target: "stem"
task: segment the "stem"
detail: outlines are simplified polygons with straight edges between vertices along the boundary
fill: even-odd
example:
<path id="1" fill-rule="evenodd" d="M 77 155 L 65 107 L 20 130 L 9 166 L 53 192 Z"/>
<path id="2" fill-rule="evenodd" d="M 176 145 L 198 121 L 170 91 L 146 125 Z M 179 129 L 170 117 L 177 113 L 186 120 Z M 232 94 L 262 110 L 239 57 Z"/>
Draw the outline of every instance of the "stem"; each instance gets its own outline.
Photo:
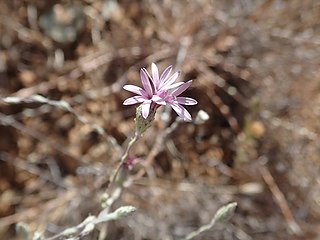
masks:
<path id="1" fill-rule="evenodd" d="M 185 240 L 189 240 L 193 239 L 201 234 L 201 233 L 211 229 L 214 225 L 215 225 L 216 221 L 215 219 L 211 219 L 213 220 L 208 224 L 201 227 L 197 230 L 187 235 L 187 238 L 186 236 Z"/>
<path id="2" fill-rule="evenodd" d="M 138 133 L 136 132 L 134 136 L 130 141 L 128 144 L 128 145 L 120 160 L 120 161 L 113 173 L 110 179 L 110 184 L 111 184 L 115 181 L 118 174 L 122 165 L 126 162 L 128 158 L 129 152 L 138 139 L 139 137 Z"/>
<path id="3" fill-rule="evenodd" d="M 219 208 L 214 217 L 209 224 L 205 225 L 201 227 L 197 230 L 191 233 L 186 236 L 185 240 L 191 240 L 198 236 L 203 232 L 210 230 L 213 226 L 214 227 L 217 222 L 225 222 L 229 220 L 233 215 L 236 208 L 237 204 L 236 202 L 233 202 Z"/>

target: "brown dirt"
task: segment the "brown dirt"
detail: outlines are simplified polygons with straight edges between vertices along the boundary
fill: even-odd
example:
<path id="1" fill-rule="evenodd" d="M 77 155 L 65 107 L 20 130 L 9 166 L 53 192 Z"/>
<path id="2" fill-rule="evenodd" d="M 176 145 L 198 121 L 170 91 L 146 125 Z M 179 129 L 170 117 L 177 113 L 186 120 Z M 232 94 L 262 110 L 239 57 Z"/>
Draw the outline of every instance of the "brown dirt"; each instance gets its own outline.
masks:
<path id="1" fill-rule="evenodd" d="M 104 139 L 108 135 L 114 137 L 120 146 L 126 144 L 134 129 L 134 107 L 121 106 L 129 94 L 121 89 L 127 82 L 140 85 L 138 72 L 140 68 L 156 62 L 161 69 L 171 64 L 182 72 L 181 81 L 194 79 L 193 85 L 185 94 L 198 100 L 199 104 L 189 109 L 194 118 L 201 108 L 210 115 L 210 120 L 203 124 L 181 123 L 166 139 L 160 139 L 166 126 L 174 121 L 175 114 L 171 112 L 168 124 L 163 119 L 164 108 L 157 113 L 155 122 L 139 141 L 132 152 L 140 161 L 128 175 L 134 180 L 114 206 L 133 205 L 138 209 L 132 216 L 109 224 L 94 232 L 86 239 L 97 239 L 104 227 L 108 229 L 108 239 L 181 239 L 188 233 L 209 222 L 218 208 L 227 202 L 236 201 L 238 205 L 235 215 L 230 222 L 220 225 L 201 235 L 200 239 L 320 239 L 320 181 L 319 138 L 320 92 L 319 75 L 320 53 L 319 4 L 315 1 L 284 0 L 244 1 L 240 0 L 216 1 L 160 1 L 156 4 L 149 1 L 105 1 L 61 1 L 64 8 L 74 2 L 83 9 L 78 17 L 85 21 L 79 28 L 73 41 L 58 41 L 39 25 L 40 18 L 56 7 L 57 1 L 16 1 L 0 2 L 0 98 L 13 96 L 25 99 L 38 93 L 48 99 L 68 102 L 76 112 L 87 119 L 91 124 L 85 124 L 73 114 L 58 107 L 26 101 L 12 105 L 0 102 L 0 239 L 18 239 L 14 231 L 14 224 L 22 221 L 27 223 L 32 231 L 41 231 L 48 237 L 77 224 L 90 214 L 96 214 L 101 210 L 100 199 L 106 188 L 106 180 L 119 159 L 119 154 L 112 144 Z M 106 134 L 102 135 L 94 131 L 94 124 L 102 127 Z M 68 16 L 64 14 L 62 20 L 68 21 Z"/>

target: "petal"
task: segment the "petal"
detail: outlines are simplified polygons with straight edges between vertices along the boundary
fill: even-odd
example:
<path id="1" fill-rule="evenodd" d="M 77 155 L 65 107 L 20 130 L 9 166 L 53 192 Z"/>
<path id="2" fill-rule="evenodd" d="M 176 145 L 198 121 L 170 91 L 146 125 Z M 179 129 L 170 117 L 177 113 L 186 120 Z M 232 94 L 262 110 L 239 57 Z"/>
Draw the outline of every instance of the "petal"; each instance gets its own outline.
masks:
<path id="1" fill-rule="evenodd" d="M 183 84 L 172 92 L 173 97 L 174 96 L 177 96 L 184 92 L 191 84 L 192 82 L 192 80 L 189 80 L 189 81 Z"/>
<path id="2" fill-rule="evenodd" d="M 151 79 L 153 82 L 153 80 L 146 68 L 142 68 L 141 70 L 143 70 L 145 72 L 149 79 Z"/>
<path id="3" fill-rule="evenodd" d="M 133 85 L 126 85 L 122 87 L 124 88 L 122 89 L 124 89 L 130 92 L 140 95 L 142 95 L 142 93 L 143 89 L 137 86 Z"/>
<path id="4" fill-rule="evenodd" d="M 155 89 L 155 85 L 154 81 L 150 75 L 146 68 L 142 68 L 141 70 L 145 72 L 144 73 L 148 76 L 149 81 L 151 81 L 153 86 L 154 86 Z"/>
<path id="5" fill-rule="evenodd" d="M 164 91 L 164 89 L 167 90 L 171 89 L 176 88 L 184 84 L 184 82 L 179 82 L 166 86 L 164 86 L 163 89 Z"/>
<path id="6" fill-rule="evenodd" d="M 186 105 L 196 105 L 197 103 L 197 101 L 195 99 L 187 97 L 177 97 L 176 100 L 179 104 Z"/>
<path id="7" fill-rule="evenodd" d="M 123 102 L 123 105 L 130 105 L 140 103 L 146 101 L 146 99 L 144 97 L 140 96 L 134 96 L 132 97 L 131 97 L 127 99 Z"/>
<path id="8" fill-rule="evenodd" d="M 149 80 L 147 75 L 143 69 L 141 69 L 140 72 L 140 76 L 145 92 L 146 90 L 147 95 L 151 97 L 153 95 L 153 91 Z"/>
<path id="9" fill-rule="evenodd" d="M 147 100 L 149 101 L 144 101 L 141 106 L 142 110 L 142 114 L 143 118 L 147 119 L 146 118 L 148 117 L 150 110 L 151 100 Z"/>
<path id="10" fill-rule="evenodd" d="M 153 96 L 151 100 L 156 103 L 160 105 L 166 105 L 166 101 L 162 98 L 157 95 L 153 95 Z"/>
<path id="11" fill-rule="evenodd" d="M 168 87 L 170 87 L 171 84 L 175 82 L 178 77 L 180 76 L 180 72 L 177 72 L 175 73 L 168 79 L 162 84 L 161 88 Z"/>
<path id="12" fill-rule="evenodd" d="M 160 83 L 165 82 L 165 81 L 170 74 L 172 70 L 172 65 L 169 66 L 165 69 L 161 75 L 160 79 Z"/>
<path id="13" fill-rule="evenodd" d="M 184 107 L 177 103 L 173 103 L 171 104 L 170 104 L 173 109 L 178 115 L 181 118 L 185 121 L 192 121 L 191 115 L 190 114 Z"/>
<path id="14" fill-rule="evenodd" d="M 153 63 L 151 64 L 152 78 L 153 79 L 155 86 L 155 88 L 158 89 L 159 83 L 159 72 L 157 67 L 155 63 Z"/>

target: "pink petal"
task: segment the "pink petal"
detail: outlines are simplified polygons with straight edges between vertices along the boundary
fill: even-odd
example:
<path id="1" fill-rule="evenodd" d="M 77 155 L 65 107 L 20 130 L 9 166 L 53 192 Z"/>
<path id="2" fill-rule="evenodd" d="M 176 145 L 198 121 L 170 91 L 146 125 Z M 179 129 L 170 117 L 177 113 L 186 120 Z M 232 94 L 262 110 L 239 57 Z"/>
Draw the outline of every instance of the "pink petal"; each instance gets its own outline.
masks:
<path id="1" fill-rule="evenodd" d="M 130 92 L 140 95 L 142 95 L 142 93 L 143 89 L 137 86 L 133 85 L 126 85 L 122 87 L 124 88 L 122 89 L 124 89 Z"/>
<path id="2" fill-rule="evenodd" d="M 149 79 L 151 79 L 153 82 L 153 80 L 149 73 L 146 69 L 147 68 L 143 68 L 140 70 L 143 70 L 145 72 Z"/>
<path id="3" fill-rule="evenodd" d="M 179 82 L 166 86 L 164 86 L 163 89 L 167 90 L 171 89 L 176 88 L 184 84 L 184 82 Z"/>
<path id="4" fill-rule="evenodd" d="M 159 84 L 159 72 L 157 67 L 156 64 L 152 63 L 151 66 L 152 76 L 155 86 L 156 90 L 158 88 Z"/>
<path id="5" fill-rule="evenodd" d="M 164 82 L 167 78 L 171 72 L 172 70 L 172 66 L 171 65 L 167 67 L 163 72 L 160 78 L 160 83 Z"/>
<path id="6" fill-rule="evenodd" d="M 179 104 L 186 105 L 196 105 L 197 103 L 197 101 L 195 99 L 187 97 L 177 97 L 176 100 Z"/>
<path id="7" fill-rule="evenodd" d="M 171 103 L 173 104 L 170 104 L 173 109 L 178 115 L 181 118 L 185 121 L 192 121 L 191 115 L 190 114 L 184 107 L 179 104 L 175 103 Z"/>
<path id="8" fill-rule="evenodd" d="M 169 86 L 174 82 L 175 82 L 178 77 L 179 77 L 180 73 L 181 72 L 177 72 L 175 73 L 168 79 L 164 82 L 160 88 L 167 87 L 165 86 Z"/>
<path id="9" fill-rule="evenodd" d="M 153 95 L 152 99 L 151 100 L 156 103 L 160 105 L 166 105 L 166 104 L 165 100 L 157 95 Z"/>
<path id="10" fill-rule="evenodd" d="M 146 99 L 144 97 L 140 96 L 134 96 L 132 97 L 131 97 L 127 99 L 123 102 L 123 105 L 130 105 L 140 103 L 146 101 Z"/>
<path id="11" fill-rule="evenodd" d="M 152 100 L 147 100 L 149 101 L 144 101 L 141 106 L 142 108 L 142 114 L 143 118 L 147 119 L 146 118 L 148 117 L 150 109 L 151 101 Z"/>
<path id="12" fill-rule="evenodd" d="M 141 69 L 140 72 L 140 76 L 145 92 L 146 90 L 147 95 L 151 97 L 153 95 L 153 91 L 149 80 L 147 75 L 143 69 Z"/>
<path id="13" fill-rule="evenodd" d="M 189 81 L 183 84 L 172 92 L 171 94 L 174 96 L 177 96 L 184 92 L 192 83 L 192 80 L 189 80 Z"/>

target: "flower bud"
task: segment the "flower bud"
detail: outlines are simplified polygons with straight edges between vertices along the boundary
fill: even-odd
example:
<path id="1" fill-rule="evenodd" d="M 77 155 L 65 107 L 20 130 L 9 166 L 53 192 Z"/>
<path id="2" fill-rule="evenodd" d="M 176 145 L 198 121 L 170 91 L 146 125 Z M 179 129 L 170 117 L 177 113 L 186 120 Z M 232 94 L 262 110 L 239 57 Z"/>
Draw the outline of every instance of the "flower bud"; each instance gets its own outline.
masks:
<path id="1" fill-rule="evenodd" d="M 30 230 L 28 225 L 26 223 L 22 222 L 18 222 L 15 227 L 15 228 L 17 235 L 18 235 L 23 239 L 28 239 L 30 234 Z"/>
<path id="2" fill-rule="evenodd" d="M 237 204 L 236 202 L 233 202 L 219 208 L 214 217 L 214 220 L 218 222 L 225 222 L 229 220 L 233 215 L 235 211 Z"/>
<path id="3" fill-rule="evenodd" d="M 142 109 L 141 104 L 136 110 L 136 116 L 135 120 L 136 126 L 136 134 L 138 134 L 138 136 L 142 135 L 151 125 L 151 124 L 154 119 L 157 108 L 155 105 L 151 105 L 149 114 L 147 118 L 145 119 L 142 115 Z"/>

